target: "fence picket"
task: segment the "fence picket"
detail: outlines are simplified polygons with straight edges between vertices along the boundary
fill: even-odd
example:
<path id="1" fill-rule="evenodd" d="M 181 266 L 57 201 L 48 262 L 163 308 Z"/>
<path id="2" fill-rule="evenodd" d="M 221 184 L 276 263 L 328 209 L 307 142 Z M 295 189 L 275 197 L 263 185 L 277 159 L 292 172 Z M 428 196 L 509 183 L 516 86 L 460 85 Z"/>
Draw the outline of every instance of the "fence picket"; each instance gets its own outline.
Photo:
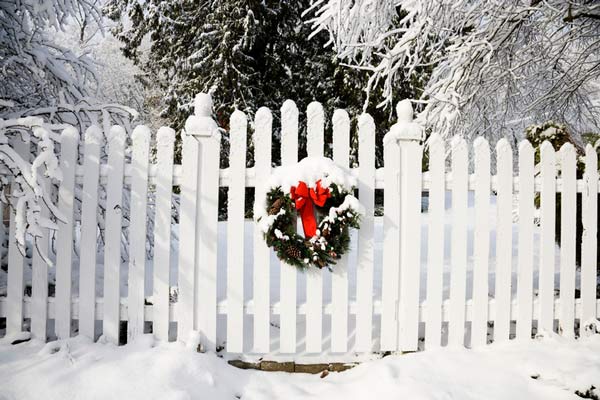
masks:
<path id="1" fill-rule="evenodd" d="M 186 127 L 183 137 L 182 156 L 182 173 L 180 203 L 179 246 L 179 260 L 178 283 L 179 290 L 178 301 L 178 340 L 185 341 L 191 340 L 193 331 L 198 328 L 198 321 L 195 314 L 196 293 L 195 285 L 197 270 L 195 261 L 196 257 L 195 247 L 196 243 L 197 209 L 196 211 L 198 176 L 199 142 Z"/>
<path id="2" fill-rule="evenodd" d="M 107 165 L 109 173 L 107 187 L 105 239 L 104 264 L 104 297 L 103 320 L 103 334 L 110 343 L 118 344 L 119 338 L 120 284 L 120 275 L 121 257 L 120 250 L 122 230 L 122 201 L 124 161 L 124 150 L 126 135 L 125 130 L 117 125 L 110 128 L 108 144 L 108 158 Z"/>
<path id="3" fill-rule="evenodd" d="M 475 214 L 474 243 L 473 250 L 474 254 L 473 279 L 471 338 L 471 348 L 487 344 L 489 289 L 488 284 L 490 236 L 490 194 L 491 186 L 490 163 L 490 148 L 487 140 L 480 136 L 474 140 L 475 186 L 474 200 Z"/>
<path id="4" fill-rule="evenodd" d="M 48 265 L 43 256 L 48 255 L 49 243 L 49 234 L 48 229 L 41 229 L 42 236 L 34 238 L 33 243 L 32 266 L 32 282 L 31 305 L 31 326 L 30 326 L 32 337 L 44 341 L 46 340 L 47 332 L 48 306 Z M 42 205 L 40 212 L 41 218 L 49 218 L 50 214 L 49 210 L 47 206 Z M 51 188 L 50 182 L 46 179 L 42 179 L 41 185 L 45 191 L 50 192 Z M 43 167 L 35 171 L 39 175 L 43 175 Z M 43 152 L 41 141 L 38 142 L 39 152 Z M 48 132 L 43 133 L 48 135 Z"/>
<path id="5" fill-rule="evenodd" d="M 512 259 L 512 191 L 513 169 L 512 150 L 507 140 L 503 138 L 496 144 L 497 166 L 497 221 L 496 244 L 495 293 L 495 303 L 494 340 L 496 342 L 508 340 L 510 332 L 511 282 L 512 267 L 511 263 Z"/>
<path id="6" fill-rule="evenodd" d="M 581 299 L 582 303 L 581 316 L 580 320 L 582 324 L 596 318 L 596 307 L 597 257 L 597 249 L 598 183 L 598 160 L 596 149 L 589 143 L 586 147 L 584 180 L 584 189 L 582 195 L 582 222 L 583 226 L 582 243 L 581 268 Z"/>
<path id="7" fill-rule="evenodd" d="M 539 295 L 538 333 L 540 330 L 553 331 L 554 319 L 554 300 L 555 248 L 555 206 L 556 180 L 555 152 L 550 142 L 544 141 L 540 147 L 541 159 L 540 221 L 540 234 Z"/>
<path id="8" fill-rule="evenodd" d="M 244 331 L 244 238 L 245 232 L 244 227 L 245 181 L 247 124 L 247 118 L 243 112 L 236 110 L 231 117 L 230 123 L 231 127 L 230 136 L 230 179 L 228 193 L 227 251 L 227 351 L 233 353 L 241 353 L 243 349 L 243 335 L 239 333 Z"/>
<path id="9" fill-rule="evenodd" d="M 443 285 L 444 245 L 445 185 L 445 161 L 446 157 L 444 140 L 435 132 L 429 139 L 429 175 L 431 182 L 431 187 L 429 192 L 428 215 L 428 229 L 427 284 L 426 312 L 425 348 L 435 348 L 441 345 L 442 315 Z"/>
<path id="10" fill-rule="evenodd" d="M 296 353 L 296 327 L 297 311 L 296 307 L 297 279 L 297 272 L 294 266 L 287 265 L 282 261 L 280 272 L 280 352 L 285 353 Z M 286 165 L 295 164 L 298 160 L 298 110 L 294 102 L 290 100 L 286 100 L 281 109 L 281 159 L 282 165 Z"/>
<path id="11" fill-rule="evenodd" d="M 135 240 L 130 240 L 128 290 L 128 338 L 132 340 L 139 335 L 144 334 L 144 315 L 146 256 L 146 230 L 148 187 L 148 174 L 151 131 L 146 126 L 140 125 L 135 128 L 132 134 L 131 182 L 130 227 L 129 237 Z"/>
<path id="12" fill-rule="evenodd" d="M 360 201 L 365 213 L 361 221 L 361 227 L 358 234 L 357 252 L 358 250 L 356 280 L 356 298 L 359 305 L 356 315 L 356 334 L 355 351 L 364 352 L 372 351 L 373 347 L 372 338 L 373 310 L 374 248 L 374 220 L 375 190 L 375 125 L 372 117 L 368 114 L 363 114 L 359 117 L 358 124 L 359 148 L 358 153 L 359 166 L 358 187 Z"/>
<path id="13" fill-rule="evenodd" d="M 8 255 L 7 292 L 7 301 L 6 334 L 8 336 L 16 335 L 22 332 L 23 326 L 24 311 L 23 307 L 24 287 L 24 265 L 25 259 L 18 247 L 16 237 L 16 212 L 15 210 L 17 198 L 13 196 L 10 213 L 9 230 Z M 30 143 L 22 140 L 18 136 L 13 139 L 12 145 L 16 152 L 26 158 L 30 153 Z M 11 185 L 11 190 L 13 194 L 17 189 Z"/>
<path id="14" fill-rule="evenodd" d="M 400 257 L 399 247 L 400 211 L 398 206 L 400 202 L 400 148 L 392 136 L 391 140 L 387 135 L 384 139 L 384 222 L 382 282 L 381 328 L 380 351 L 397 351 L 397 308 L 399 281 Z"/>
<path id="15" fill-rule="evenodd" d="M 518 260 L 517 295 L 518 311 L 516 325 L 516 338 L 521 339 L 530 339 L 532 331 L 533 303 L 533 283 L 534 227 L 534 149 L 528 141 L 522 141 L 519 146 L 519 195 L 518 202 L 519 206 L 518 239 Z"/>
<path id="16" fill-rule="evenodd" d="M 253 285 L 254 320 L 253 324 L 254 334 L 253 351 L 259 353 L 268 353 L 270 348 L 270 250 L 263 238 L 261 229 L 255 223 L 254 228 L 254 244 Z M 257 112 L 255 118 L 254 148 L 255 154 L 255 169 L 257 182 L 263 182 L 267 180 L 271 172 L 272 115 L 268 108 L 262 107 Z M 261 186 L 257 185 L 255 189 L 255 207 L 261 207 L 266 194 Z"/>
<path id="17" fill-rule="evenodd" d="M 346 253 L 336 264 L 331 275 L 331 302 L 332 306 L 331 321 L 331 351 L 334 353 L 342 353 L 347 351 L 348 345 L 348 257 Z M 333 128 L 333 161 L 344 168 L 349 168 L 350 140 L 350 120 L 347 112 L 339 109 L 334 112 L 332 120 Z"/>
<path id="18" fill-rule="evenodd" d="M 100 148 L 104 140 L 101 129 L 96 126 L 90 126 L 85 133 L 84 160 L 84 169 L 81 216 L 81 234 L 80 245 L 85 251 L 80 251 L 80 265 L 79 270 L 80 274 L 79 295 L 79 333 L 93 340 L 95 339 L 95 329 L 96 271 L 97 237 L 97 215 L 100 157 Z"/>
<path id="19" fill-rule="evenodd" d="M 171 217 L 172 197 L 173 155 L 175 136 L 175 131 L 166 127 L 161 127 L 157 133 L 157 170 L 155 192 L 154 254 L 153 267 L 153 333 L 157 340 L 168 341 L 169 337 L 170 269 L 171 250 Z"/>
<path id="20" fill-rule="evenodd" d="M 560 161 L 562 182 L 561 199 L 561 225 L 560 230 L 561 236 L 560 249 L 560 307 L 559 322 L 562 329 L 562 334 L 567 337 L 574 337 L 575 301 L 576 243 L 576 197 L 577 193 L 576 184 L 576 154 L 574 146 L 569 143 L 565 143 L 560 150 L 561 163 Z"/>
<path id="21" fill-rule="evenodd" d="M 72 285 L 72 267 L 74 215 L 74 195 L 75 175 L 78 154 L 79 132 L 73 127 L 68 127 L 61 133 L 61 142 L 60 165 L 63 177 L 58 194 L 58 209 L 64 217 L 64 221 L 57 221 L 58 229 L 56 237 L 55 314 L 55 329 L 58 339 L 68 339 L 71 334 L 71 307 Z"/>
<path id="22" fill-rule="evenodd" d="M 465 140 L 458 136 L 453 139 L 451 144 L 452 148 L 452 216 L 451 262 L 450 297 L 450 310 L 449 319 L 448 346 L 464 346 L 465 318 L 466 282 L 467 248 L 467 218 L 468 164 L 468 153 Z"/>
<path id="23" fill-rule="evenodd" d="M 306 302 L 307 306 L 306 319 L 306 351 L 309 353 L 317 353 L 321 352 L 322 345 L 323 293 L 323 269 L 319 270 L 309 271 L 305 274 L 306 280 Z M 307 109 L 307 152 L 309 157 L 322 157 L 324 148 L 324 113 L 322 105 L 317 102 L 311 102 Z"/>

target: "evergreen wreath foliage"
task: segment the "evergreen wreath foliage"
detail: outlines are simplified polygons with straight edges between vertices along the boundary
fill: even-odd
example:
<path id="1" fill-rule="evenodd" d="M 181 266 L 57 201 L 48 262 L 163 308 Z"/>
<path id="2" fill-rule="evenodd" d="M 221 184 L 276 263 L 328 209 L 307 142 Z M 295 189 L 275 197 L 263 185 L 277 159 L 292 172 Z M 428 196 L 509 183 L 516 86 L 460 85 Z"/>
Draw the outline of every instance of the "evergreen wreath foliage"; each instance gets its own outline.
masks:
<path id="1" fill-rule="evenodd" d="M 314 205 L 318 222 L 316 235 L 308 239 L 297 233 L 297 213 L 294 201 L 290 193 L 284 193 L 281 187 L 272 188 L 267 194 L 266 203 L 267 215 L 273 218 L 268 229 L 264 233 L 264 238 L 268 246 L 274 249 L 279 259 L 304 271 L 310 267 L 327 268 L 336 263 L 349 248 L 350 244 L 350 235 L 349 228 L 360 228 L 361 211 L 359 202 L 350 191 L 342 190 L 335 182 L 329 185 L 330 196 L 322 207 Z"/>

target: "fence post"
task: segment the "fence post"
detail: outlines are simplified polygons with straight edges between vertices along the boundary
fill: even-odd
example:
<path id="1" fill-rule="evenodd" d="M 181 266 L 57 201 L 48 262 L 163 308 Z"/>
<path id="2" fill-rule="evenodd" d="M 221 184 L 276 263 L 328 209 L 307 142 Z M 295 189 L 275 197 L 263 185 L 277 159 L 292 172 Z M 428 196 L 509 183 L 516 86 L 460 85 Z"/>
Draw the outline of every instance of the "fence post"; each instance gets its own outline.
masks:
<path id="1" fill-rule="evenodd" d="M 74 222 L 75 175 L 78 155 L 79 133 L 74 127 L 68 127 L 61 133 L 61 144 L 60 165 L 63 175 L 63 180 L 59 188 L 58 197 L 58 206 L 65 219 L 63 223 L 59 221 L 58 226 L 56 249 L 55 324 L 56 335 L 60 339 L 68 339 L 71 335 L 72 262 Z"/>
<path id="2" fill-rule="evenodd" d="M 400 202 L 400 269 L 398 329 L 398 349 L 402 351 L 414 351 L 418 350 L 420 264 L 421 234 L 421 216 L 422 154 L 423 148 L 421 144 L 423 133 L 421 126 L 413 121 L 413 110 L 409 100 L 402 100 L 396 107 L 398 121 L 392 128 L 390 133 L 397 141 L 400 151 L 400 174 L 399 178 Z"/>
<path id="3" fill-rule="evenodd" d="M 217 290 L 217 235 L 219 180 L 220 136 L 216 122 L 211 118 L 212 108 L 212 100 L 210 94 L 202 93 L 196 96 L 194 115 L 189 117 L 186 121 L 185 128 L 186 134 L 191 136 L 198 142 L 197 175 L 197 182 L 195 244 L 194 270 L 196 271 L 194 283 L 194 318 L 199 335 L 203 351 L 216 351 Z"/>

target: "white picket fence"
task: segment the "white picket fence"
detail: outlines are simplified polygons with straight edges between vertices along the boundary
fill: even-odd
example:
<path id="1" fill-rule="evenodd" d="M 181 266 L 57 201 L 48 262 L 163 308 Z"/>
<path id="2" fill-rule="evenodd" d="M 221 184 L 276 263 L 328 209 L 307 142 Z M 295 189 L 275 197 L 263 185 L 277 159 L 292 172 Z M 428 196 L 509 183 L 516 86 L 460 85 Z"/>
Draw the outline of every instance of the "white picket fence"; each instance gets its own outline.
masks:
<path id="1" fill-rule="evenodd" d="M 576 180 L 576 150 L 568 143 L 556 153 L 549 143 L 543 143 L 538 175 L 534 163 L 534 150 L 527 141 L 518 145 L 518 174 L 514 175 L 513 149 L 502 139 L 492 151 L 484 138 L 474 140 L 473 173 L 469 174 L 469 146 L 459 136 L 447 143 L 434 133 L 424 151 L 418 127 L 411 122 L 412 110 L 403 103 L 399 120 L 384 140 L 384 168 L 375 167 L 375 123 L 367 113 L 358 118 L 358 165 L 350 171 L 358 178 L 358 197 L 367 212 L 356 235 L 356 260 L 344 257 L 333 269 L 302 274 L 292 267 L 281 264 L 278 276 L 273 274 L 272 255 L 255 226 L 252 244 L 245 240 L 244 227 L 245 188 L 262 184 L 271 173 L 272 115 L 266 107 L 257 111 L 254 124 L 255 167 L 246 169 L 247 116 L 236 110 L 230 120 L 230 168 L 219 170 L 220 134 L 210 116 L 210 99 L 199 95 L 195 115 L 188 119 L 183 137 L 182 165 L 173 165 L 175 131 L 162 127 L 156 134 L 157 164 L 149 163 L 151 135 L 146 127 L 137 127 L 132 134 L 131 162 L 126 162 L 125 131 L 117 126 L 104 133 L 108 138 L 108 159 L 105 166 L 99 158 L 105 135 L 97 126 L 86 130 L 84 144 L 68 130 L 62 135 L 60 159 L 64 177 L 59 189 L 58 206 L 66 218 L 56 237 L 55 297 L 48 297 L 48 267 L 34 253 L 31 297 L 24 295 L 25 260 L 14 244 L 15 217 L 10 217 L 7 297 L 0 297 L 0 318 L 6 318 L 6 335 L 19 334 L 28 318 L 32 336 L 46 341 L 47 335 L 65 339 L 72 334 L 73 320 L 78 320 L 78 333 L 94 339 L 101 332 L 112 343 L 118 343 L 120 322 L 126 320 L 129 339 L 144 332 L 144 321 L 152 322 L 152 333 L 160 340 L 189 340 L 191 331 L 199 331 L 204 350 L 214 351 L 223 342 L 228 353 L 366 353 L 378 351 L 410 351 L 442 345 L 478 346 L 511 338 L 531 339 L 534 326 L 573 337 L 577 323 L 598 317 L 600 304 L 596 296 L 598 166 L 595 148 L 586 147 L 584 178 Z M 281 110 L 281 159 L 283 166 L 298 162 L 298 110 L 292 101 L 285 101 Z M 332 117 L 334 162 L 348 168 L 350 149 L 350 118 L 344 110 L 336 110 Z M 311 103 L 307 110 L 307 155 L 323 156 L 325 115 L 320 103 Z M 98 187 L 105 184 L 106 197 L 103 297 L 96 297 Z M 153 283 L 151 306 L 144 288 L 147 271 L 146 230 L 149 189 L 155 196 Z M 225 271 L 218 270 L 218 187 L 229 187 Z M 129 264 L 121 265 L 122 196 L 124 183 L 131 185 Z M 378 267 L 375 258 L 375 189 L 384 189 L 383 254 Z M 446 193 L 451 192 L 450 272 L 449 297 L 444 296 L 444 264 Z M 560 192 L 562 214 L 559 283 L 555 288 L 555 195 Z M 582 193 L 583 236 L 580 274 L 576 265 L 576 193 Z M 467 247 L 468 192 L 474 192 L 475 224 L 472 251 Z M 252 247 L 252 298 L 248 301 L 243 248 Z M 518 196 L 518 264 L 513 266 L 513 197 Z M 179 224 L 171 224 L 172 187 L 180 186 Z M 421 235 L 421 198 L 428 191 L 428 235 Z M 74 221 L 74 189 L 82 182 L 81 221 Z M 170 302 L 170 268 L 177 268 L 178 299 Z M 179 236 L 177 265 L 172 265 L 172 234 L 176 228 Z M 73 236 L 80 231 L 79 265 L 73 263 Z M 122 267 L 128 269 L 127 297 L 120 297 Z M 226 274 L 225 300 L 218 299 L 217 280 Z M 79 270 L 79 296 L 72 291 L 73 269 Z M 497 226 L 490 224 L 491 200 L 496 198 Z M 535 218 L 539 215 L 540 244 L 534 247 Z M 423 152 L 429 152 L 429 171 L 421 173 Z M 306 281 L 306 296 L 297 296 L 299 278 Z M 218 318 L 225 317 L 225 337 L 219 337 Z M 84 147 L 83 165 L 76 164 L 79 145 Z M 280 301 L 271 298 L 273 285 L 279 285 Z M 496 175 L 491 175 L 491 154 L 495 150 Z M 279 341 L 273 341 L 273 322 L 277 321 Z M 374 294 L 375 278 L 380 279 L 381 295 Z M 350 294 L 349 264 L 356 289 Z M 515 296 L 511 287 L 513 270 L 517 275 Z M 467 297 L 467 282 L 471 279 L 473 296 Z M 540 193 L 541 207 L 535 209 L 535 194 Z M 426 288 L 420 288 L 421 275 L 426 274 Z M 324 291 L 331 293 L 329 304 L 324 302 Z M 496 229 L 495 243 L 491 242 L 490 229 Z M 54 332 L 48 330 L 48 320 L 54 320 Z M 470 261 L 473 266 L 472 276 L 466 272 Z M 324 320 L 330 328 L 325 338 Z M 496 287 L 489 287 L 491 273 Z M 428 260 L 422 271 L 421 258 Z M 499 268 L 490 269 L 492 259 Z"/>

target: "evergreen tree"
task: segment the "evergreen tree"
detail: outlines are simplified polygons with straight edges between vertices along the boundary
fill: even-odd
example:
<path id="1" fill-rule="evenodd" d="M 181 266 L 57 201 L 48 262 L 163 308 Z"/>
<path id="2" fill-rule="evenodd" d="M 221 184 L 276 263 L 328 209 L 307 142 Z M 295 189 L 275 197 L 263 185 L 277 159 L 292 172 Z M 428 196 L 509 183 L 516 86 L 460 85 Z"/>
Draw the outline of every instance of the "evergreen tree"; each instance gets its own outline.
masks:
<path id="1" fill-rule="evenodd" d="M 311 29 L 302 18 L 302 13 L 310 4 L 310 0 L 291 1 L 281 0 L 251 0 L 167 1 L 151 0 L 144 2 L 129 0 L 110 0 L 104 11 L 113 19 L 120 22 L 115 33 L 124 43 L 124 54 L 138 64 L 151 82 L 158 82 L 165 94 L 162 114 L 175 129 L 181 128 L 187 116 L 191 114 L 194 95 L 199 92 L 210 92 L 213 96 L 217 121 L 226 131 L 230 113 L 236 108 L 248 113 L 250 118 L 260 106 L 267 106 L 278 116 L 277 111 L 286 98 L 295 100 L 301 113 L 311 101 L 321 101 L 329 114 L 336 108 L 344 108 L 354 117 L 362 112 L 365 99 L 364 87 L 368 78 L 362 71 L 349 69 L 340 65 L 334 53 L 325 46 L 329 36 L 322 34 L 309 39 Z M 388 130 L 388 114 L 374 108 L 369 110 L 376 118 L 380 136 Z M 121 10 L 126 10 L 126 19 Z"/>

